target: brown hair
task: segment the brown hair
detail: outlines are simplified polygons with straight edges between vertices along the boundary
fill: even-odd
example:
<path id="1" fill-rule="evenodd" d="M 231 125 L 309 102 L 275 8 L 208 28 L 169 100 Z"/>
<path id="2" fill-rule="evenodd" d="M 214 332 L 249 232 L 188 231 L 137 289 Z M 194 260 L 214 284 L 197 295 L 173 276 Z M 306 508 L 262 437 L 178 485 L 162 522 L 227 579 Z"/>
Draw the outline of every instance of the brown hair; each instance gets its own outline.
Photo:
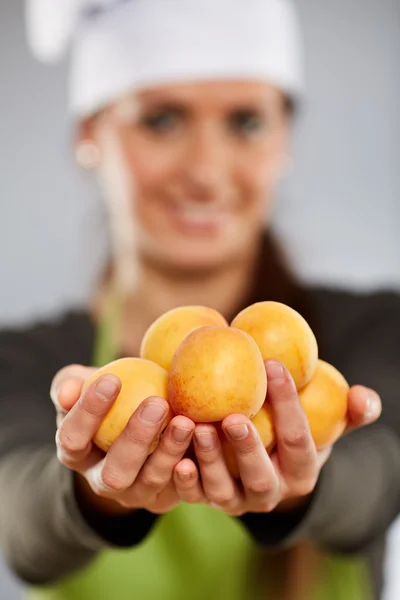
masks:
<path id="1" fill-rule="evenodd" d="M 310 293 L 294 274 L 283 247 L 270 227 L 263 235 L 253 289 L 246 301 L 246 305 L 265 300 L 272 300 L 290 306 L 303 316 L 313 329 L 317 327 L 314 305 Z"/>

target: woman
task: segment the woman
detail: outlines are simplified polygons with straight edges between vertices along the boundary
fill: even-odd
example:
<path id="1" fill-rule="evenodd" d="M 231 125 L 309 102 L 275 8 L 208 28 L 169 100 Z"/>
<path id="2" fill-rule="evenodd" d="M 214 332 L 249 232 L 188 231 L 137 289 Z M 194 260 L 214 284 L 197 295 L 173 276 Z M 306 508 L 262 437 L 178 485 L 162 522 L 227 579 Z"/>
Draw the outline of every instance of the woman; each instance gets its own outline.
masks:
<path id="1" fill-rule="evenodd" d="M 400 427 L 396 401 L 399 372 L 398 334 L 400 319 L 400 299 L 392 293 L 378 293 L 368 296 L 301 287 L 286 269 L 268 226 L 274 191 L 285 165 L 291 121 L 303 93 L 297 23 L 292 6 L 282 0 L 224 1 L 206 0 L 106 0 L 95 2 L 59 4 L 30 2 L 31 43 L 42 59 L 58 57 L 68 36 L 61 25 L 74 32 L 70 106 L 78 124 L 77 154 L 79 162 L 97 171 L 109 214 L 113 242 L 111 260 L 88 308 L 24 330 L 2 332 L 0 340 L 0 486 L 0 540 L 13 571 L 31 585 L 32 598 L 116 598 L 163 599 L 287 597 L 364 598 L 371 592 L 379 596 L 385 533 L 400 508 Z M 236 452 L 241 478 L 240 485 L 229 476 L 213 425 L 196 425 L 183 416 L 174 417 L 155 452 L 146 460 L 148 449 L 159 430 L 168 404 L 161 398 L 147 399 L 105 457 L 90 442 L 100 421 L 116 397 L 121 382 L 108 375 L 81 396 L 82 386 L 94 367 L 123 355 L 137 355 L 142 336 L 154 318 L 178 304 L 212 305 L 229 319 L 248 303 L 269 298 L 289 304 L 303 314 L 317 334 L 321 356 L 339 368 L 353 386 L 349 394 L 349 431 L 334 447 L 316 452 L 290 376 L 278 361 L 267 361 L 268 397 L 276 422 L 278 449 L 270 461 L 250 421 L 241 415 L 230 415 L 222 424 Z M 308 559 L 293 590 L 291 574 L 305 556 L 317 559 L 316 572 Z M 47 393 L 52 379 L 51 396 L 57 411 L 57 425 Z M 186 456 L 192 441 L 197 461 Z M 372 585 L 365 591 L 364 566 Z M 322 558 L 300 542 L 322 550 Z"/>

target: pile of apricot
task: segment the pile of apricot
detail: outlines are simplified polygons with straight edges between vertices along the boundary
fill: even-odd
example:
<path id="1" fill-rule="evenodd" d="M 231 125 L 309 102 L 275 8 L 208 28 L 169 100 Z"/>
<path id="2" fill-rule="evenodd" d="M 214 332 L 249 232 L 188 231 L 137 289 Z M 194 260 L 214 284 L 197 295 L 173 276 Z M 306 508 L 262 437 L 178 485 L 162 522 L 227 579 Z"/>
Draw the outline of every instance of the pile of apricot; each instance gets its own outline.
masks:
<path id="1" fill-rule="evenodd" d="M 300 402 L 309 422 L 311 433 L 317 448 L 332 444 L 343 434 L 346 424 L 348 384 L 339 371 L 319 358 L 316 338 L 308 323 L 298 312 L 281 303 L 267 301 L 254 304 L 241 311 L 229 325 L 219 312 L 205 306 L 182 306 L 166 312 L 150 326 L 143 338 L 139 358 L 121 358 L 99 369 L 85 384 L 85 388 L 102 374 L 111 373 L 120 378 L 121 390 L 113 406 L 103 420 L 94 440 L 99 447 L 107 452 L 141 402 L 150 396 L 160 396 L 169 402 L 170 412 L 163 425 L 164 429 L 174 415 L 183 415 L 198 423 L 214 423 L 218 426 L 224 418 L 233 413 L 241 413 L 250 418 L 257 429 L 267 451 L 271 453 L 275 444 L 273 411 L 268 401 L 265 361 L 272 358 L 280 360 L 287 368 L 292 377 L 298 392 Z M 219 429 L 228 466 L 233 476 L 238 476 L 233 450 Z M 154 441 L 151 451 L 156 447 L 158 440 Z"/>

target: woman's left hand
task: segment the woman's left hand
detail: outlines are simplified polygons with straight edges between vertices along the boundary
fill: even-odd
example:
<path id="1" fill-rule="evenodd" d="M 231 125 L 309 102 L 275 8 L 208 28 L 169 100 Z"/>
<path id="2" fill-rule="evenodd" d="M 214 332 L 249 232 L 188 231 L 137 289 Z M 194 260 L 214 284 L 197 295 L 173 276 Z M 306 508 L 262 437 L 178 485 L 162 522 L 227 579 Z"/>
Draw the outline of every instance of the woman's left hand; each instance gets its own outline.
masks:
<path id="1" fill-rule="evenodd" d="M 329 457 L 332 447 L 317 450 L 312 439 L 308 422 L 300 404 L 294 383 L 290 375 L 280 362 L 271 360 L 266 363 L 268 382 L 268 400 L 272 406 L 276 433 L 276 448 L 270 457 L 267 453 L 256 429 L 248 418 L 239 414 L 230 415 L 222 422 L 222 427 L 235 452 L 241 480 L 235 480 L 229 473 L 222 451 L 216 428 L 212 425 L 196 425 L 194 446 L 199 468 L 188 458 L 184 459 L 175 467 L 174 482 L 180 498 L 189 503 L 207 503 L 235 517 L 248 512 L 270 512 L 274 510 L 288 510 L 301 506 L 312 492 L 317 482 L 321 469 Z M 379 396 L 372 390 L 358 385 L 350 389 L 348 400 L 348 425 L 346 432 L 374 422 L 381 413 L 381 402 Z"/>

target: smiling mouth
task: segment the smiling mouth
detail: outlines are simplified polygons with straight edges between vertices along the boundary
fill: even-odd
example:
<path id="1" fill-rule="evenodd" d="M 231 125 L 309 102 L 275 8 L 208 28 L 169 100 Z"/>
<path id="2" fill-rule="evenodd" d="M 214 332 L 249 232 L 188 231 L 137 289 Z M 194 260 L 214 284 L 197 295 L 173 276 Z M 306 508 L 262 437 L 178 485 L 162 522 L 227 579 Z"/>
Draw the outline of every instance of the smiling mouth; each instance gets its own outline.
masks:
<path id="1" fill-rule="evenodd" d="M 194 232 L 203 232 L 214 231 L 230 223 L 234 217 L 234 210 L 230 207 L 213 204 L 208 205 L 172 204 L 169 207 L 171 215 L 178 226 L 182 229 L 192 230 Z"/>

